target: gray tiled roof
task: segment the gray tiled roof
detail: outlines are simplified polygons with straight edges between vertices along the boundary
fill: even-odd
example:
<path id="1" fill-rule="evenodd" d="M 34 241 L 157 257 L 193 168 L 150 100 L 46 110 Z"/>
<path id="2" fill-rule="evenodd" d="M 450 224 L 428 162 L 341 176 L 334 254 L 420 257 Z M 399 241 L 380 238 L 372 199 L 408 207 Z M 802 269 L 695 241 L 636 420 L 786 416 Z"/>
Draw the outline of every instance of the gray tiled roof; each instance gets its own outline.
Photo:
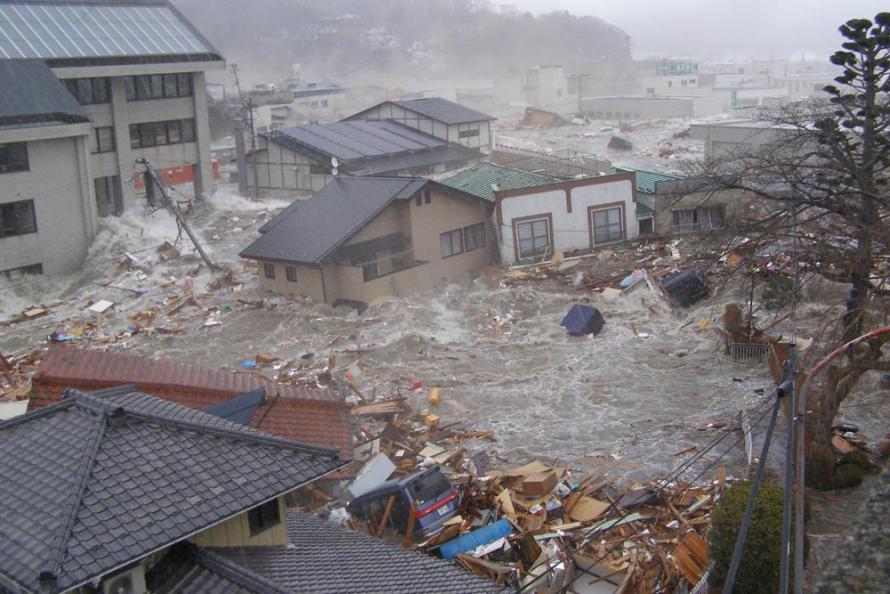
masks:
<path id="1" fill-rule="evenodd" d="M 450 125 L 455 124 L 494 120 L 494 117 L 439 97 L 429 97 L 416 99 L 391 101 L 396 105 Z"/>
<path id="2" fill-rule="evenodd" d="M 255 547 L 232 549 L 214 549 L 218 555 L 276 583 L 288 591 L 318 594 L 459 594 L 492 593 L 505 591 L 492 581 L 473 575 L 455 563 L 437 559 L 416 551 L 410 551 L 391 545 L 362 533 L 351 531 L 307 514 L 291 512 L 286 519 L 291 547 Z"/>
<path id="3" fill-rule="evenodd" d="M 15 60 L 0 60 L 0 125 L 31 124 L 45 122 L 77 123 L 90 121 L 80 105 L 42 60 L 30 59 L 19 59 Z"/>
<path id="4" fill-rule="evenodd" d="M 288 592 L 269 580 L 223 558 L 209 550 L 200 548 L 190 543 L 180 543 L 170 549 L 162 563 L 167 562 L 178 565 L 168 573 L 168 578 L 163 583 L 155 585 L 154 594 L 288 594 Z"/>
<path id="5" fill-rule="evenodd" d="M 140 393 L 132 386 L 88 394 L 72 391 L 59 403 L 0 424 L 0 502 L 0 574 L 29 589 L 38 590 L 38 576 L 44 571 L 56 576 L 56 591 L 64 591 L 111 571 L 318 478 L 344 465 L 333 450 L 301 445 L 270 437 L 248 428 Z"/>
<path id="6" fill-rule="evenodd" d="M 242 251 L 240 255 L 245 258 L 314 264 L 319 263 L 332 251 L 361 229 L 395 199 L 411 199 L 429 180 L 414 178 L 338 177 L 307 200 L 297 200 L 260 229 L 264 234 Z"/>
<path id="7" fill-rule="evenodd" d="M 392 121 L 347 121 L 279 129 L 261 136 L 293 150 L 307 149 L 327 158 L 334 157 L 343 162 L 432 149 L 448 145 L 446 141 Z"/>
<path id="8" fill-rule="evenodd" d="M 192 60 L 221 59 L 217 52 L 167 0 L 91 0 L 87 2 L 75 0 L 48 1 L 42 0 L 0 0 L 0 58 L 33 58 L 84 61 L 100 58 L 136 58 L 149 56 L 188 57 Z"/>

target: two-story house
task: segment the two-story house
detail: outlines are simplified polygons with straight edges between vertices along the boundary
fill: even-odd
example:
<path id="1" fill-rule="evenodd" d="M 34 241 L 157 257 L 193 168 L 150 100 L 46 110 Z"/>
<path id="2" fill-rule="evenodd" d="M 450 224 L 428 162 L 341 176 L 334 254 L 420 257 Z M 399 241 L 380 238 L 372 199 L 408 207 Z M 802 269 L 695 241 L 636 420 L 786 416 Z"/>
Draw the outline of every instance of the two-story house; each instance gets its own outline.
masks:
<path id="1" fill-rule="evenodd" d="M 88 394 L 70 390 L 60 402 L 0 424 L 0 499 L 0 592 L 44 594 L 78 593 L 135 594 L 178 592 L 279 594 L 289 592 L 331 593 L 338 592 L 499 592 L 497 585 L 443 561 L 401 549 L 287 508 L 285 496 L 345 465 L 335 451 L 281 440 L 203 412 L 192 410 L 139 392 L 135 385 Z"/>

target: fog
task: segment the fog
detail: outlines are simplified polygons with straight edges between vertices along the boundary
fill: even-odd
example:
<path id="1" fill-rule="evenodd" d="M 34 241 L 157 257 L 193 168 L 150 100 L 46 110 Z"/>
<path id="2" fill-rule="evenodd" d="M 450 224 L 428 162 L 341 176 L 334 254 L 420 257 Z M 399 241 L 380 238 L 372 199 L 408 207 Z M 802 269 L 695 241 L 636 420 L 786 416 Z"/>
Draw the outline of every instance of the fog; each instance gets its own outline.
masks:
<path id="1" fill-rule="evenodd" d="M 744 53 L 752 57 L 781 57 L 803 53 L 825 56 L 837 46 L 837 27 L 846 20 L 856 17 L 870 18 L 876 13 L 886 9 L 886 3 L 879 0 L 853 0 L 845 2 L 800 0 L 750 0 L 743 2 L 724 0 L 622 0 L 515 0 L 506 4 L 535 13 L 564 10 L 581 15 L 594 15 L 625 30 L 631 36 L 633 54 L 666 53 L 725 60 Z"/>

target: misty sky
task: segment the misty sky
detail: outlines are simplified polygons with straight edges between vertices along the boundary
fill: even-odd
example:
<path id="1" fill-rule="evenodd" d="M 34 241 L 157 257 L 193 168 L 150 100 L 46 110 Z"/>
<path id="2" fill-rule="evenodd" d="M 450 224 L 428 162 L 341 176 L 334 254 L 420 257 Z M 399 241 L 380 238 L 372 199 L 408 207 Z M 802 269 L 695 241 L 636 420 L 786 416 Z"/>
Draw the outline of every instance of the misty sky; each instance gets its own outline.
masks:
<path id="1" fill-rule="evenodd" d="M 826 56 L 836 49 L 841 41 L 836 27 L 850 18 L 872 17 L 878 12 L 890 10 L 887 0 L 551 0 L 493 0 L 497 4 L 511 4 L 520 9 L 536 13 L 565 9 L 573 13 L 594 15 L 622 28 L 631 35 L 633 54 L 659 53 L 715 59 L 728 58 L 745 54 L 758 57 L 799 55 L 801 51 Z"/>

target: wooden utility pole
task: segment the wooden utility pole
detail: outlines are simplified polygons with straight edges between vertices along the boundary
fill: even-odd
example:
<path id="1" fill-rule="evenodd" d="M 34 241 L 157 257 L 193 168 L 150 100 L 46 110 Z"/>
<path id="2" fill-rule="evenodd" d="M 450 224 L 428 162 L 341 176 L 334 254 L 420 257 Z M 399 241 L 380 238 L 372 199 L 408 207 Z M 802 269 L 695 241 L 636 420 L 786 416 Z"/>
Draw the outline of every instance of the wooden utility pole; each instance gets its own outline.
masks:
<path id="1" fill-rule="evenodd" d="M 197 238 L 172 200 L 168 192 L 166 185 L 160 180 L 150 162 L 147 159 L 143 158 L 136 161 L 145 167 L 152 184 L 156 186 L 161 195 L 161 203 L 165 207 L 174 215 L 178 223 L 188 236 L 206 265 L 212 272 L 221 268 L 213 263 L 203 249 Z"/>

